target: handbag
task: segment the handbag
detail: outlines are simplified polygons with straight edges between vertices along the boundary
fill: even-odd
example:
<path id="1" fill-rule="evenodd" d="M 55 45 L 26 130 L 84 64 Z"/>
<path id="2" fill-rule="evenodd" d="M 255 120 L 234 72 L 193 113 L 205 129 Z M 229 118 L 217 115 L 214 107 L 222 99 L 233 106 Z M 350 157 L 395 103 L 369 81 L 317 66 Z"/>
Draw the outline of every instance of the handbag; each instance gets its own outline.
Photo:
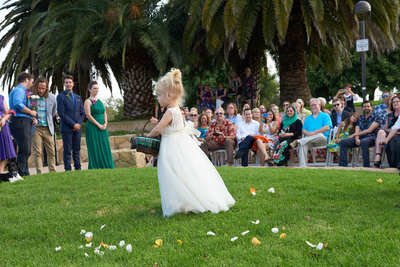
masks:
<path id="1" fill-rule="evenodd" d="M 136 137 L 131 137 L 130 141 L 131 145 L 131 149 L 136 149 L 136 151 L 141 152 L 146 154 L 150 154 L 154 156 L 157 156 L 159 152 L 160 144 L 160 139 L 158 138 L 153 138 L 144 136 L 144 131 L 146 127 L 150 121 L 147 121 L 144 126 L 142 130 L 142 134 Z"/>

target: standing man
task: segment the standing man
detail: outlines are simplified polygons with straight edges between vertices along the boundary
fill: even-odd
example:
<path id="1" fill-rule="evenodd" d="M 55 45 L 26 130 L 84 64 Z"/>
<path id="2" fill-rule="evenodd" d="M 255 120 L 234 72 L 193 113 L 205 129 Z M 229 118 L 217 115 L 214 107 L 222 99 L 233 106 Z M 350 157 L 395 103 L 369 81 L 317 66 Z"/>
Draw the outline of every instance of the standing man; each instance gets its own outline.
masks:
<path id="1" fill-rule="evenodd" d="M 63 151 L 64 169 L 67 171 L 71 171 L 71 150 L 73 158 L 75 170 L 81 170 L 80 157 L 81 133 L 81 129 L 84 113 L 83 103 L 80 96 L 73 93 L 73 89 L 74 85 L 73 76 L 69 75 L 64 75 L 64 91 L 57 96 L 57 109 L 60 120 L 60 127 L 63 143 Z"/>
<path id="2" fill-rule="evenodd" d="M 56 98 L 55 98 L 54 94 L 50 93 L 49 92 L 47 79 L 40 77 L 35 81 L 33 88 L 33 93 L 38 95 L 40 97 L 37 101 L 37 115 L 38 123 L 36 126 L 36 130 L 33 137 L 33 152 L 36 168 L 38 174 L 42 173 L 43 161 L 42 162 L 43 155 L 42 150 L 44 145 L 47 156 L 48 167 L 50 172 L 56 172 L 55 155 L 54 130 L 54 126 L 53 121 L 56 116 L 57 112 Z"/>
<path id="3" fill-rule="evenodd" d="M 30 90 L 33 85 L 33 76 L 28 73 L 22 73 L 17 76 L 18 85 L 13 88 L 9 96 L 10 108 L 16 111 L 16 115 L 11 118 L 10 127 L 11 133 L 15 140 L 18 148 L 17 161 L 18 173 L 22 176 L 29 176 L 28 159 L 31 153 L 31 149 L 32 131 L 33 127 L 37 122 L 36 118 L 37 112 L 31 109 L 30 102 Z"/>

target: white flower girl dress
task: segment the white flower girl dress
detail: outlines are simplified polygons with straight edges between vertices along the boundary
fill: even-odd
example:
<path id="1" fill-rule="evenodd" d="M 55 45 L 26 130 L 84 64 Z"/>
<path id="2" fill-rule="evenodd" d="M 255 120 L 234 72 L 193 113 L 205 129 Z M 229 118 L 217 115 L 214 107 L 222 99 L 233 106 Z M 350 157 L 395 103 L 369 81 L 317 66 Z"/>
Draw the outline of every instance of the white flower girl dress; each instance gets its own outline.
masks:
<path id="1" fill-rule="evenodd" d="M 163 130 L 158 158 L 158 178 L 160 190 L 163 214 L 167 217 L 177 213 L 184 213 L 191 212 L 198 213 L 208 211 L 215 213 L 222 211 L 227 211 L 230 207 L 234 205 L 235 201 L 228 191 L 221 177 L 211 162 L 195 141 L 190 135 L 193 128 L 185 124 L 179 107 L 173 107 L 168 109 L 172 114 L 172 122 Z"/>

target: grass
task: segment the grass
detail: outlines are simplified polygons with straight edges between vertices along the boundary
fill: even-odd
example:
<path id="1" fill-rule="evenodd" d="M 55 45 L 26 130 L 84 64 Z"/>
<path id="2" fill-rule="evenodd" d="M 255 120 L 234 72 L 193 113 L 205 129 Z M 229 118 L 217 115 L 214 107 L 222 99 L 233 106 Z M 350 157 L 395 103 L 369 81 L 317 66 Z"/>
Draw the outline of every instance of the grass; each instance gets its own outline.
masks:
<path id="1" fill-rule="evenodd" d="M 238 203 L 228 212 L 217 214 L 180 214 L 167 219 L 162 216 L 155 168 L 141 169 L 123 169 L 40 175 L 26 178 L 24 182 L 13 184 L 0 184 L 0 266 L 152 266 L 156 263 L 160 266 L 308 266 L 313 265 L 328 266 L 398 266 L 400 262 L 398 255 L 400 230 L 399 224 L 400 208 L 394 206 L 400 203 L 399 192 L 399 175 L 369 172 L 312 169 L 238 168 L 223 168 L 219 169 L 229 190 Z M 129 254 L 124 250 L 106 251 L 104 256 L 93 255 L 93 248 L 78 249 L 85 242 L 80 234 L 81 228 L 93 232 L 96 245 L 101 241 L 116 245 L 121 239 L 133 245 L 133 252 Z M 286 226 L 287 239 L 279 239 L 279 234 L 271 234 L 271 228 Z M 315 243 L 321 242 L 329 244 L 323 250 L 318 251 L 307 246 L 305 240 Z M 160 237 L 164 243 L 160 248 L 152 248 L 154 241 Z M 250 239 L 255 236 L 262 242 L 260 246 L 252 246 Z M 249 192 L 249 187 L 255 187 L 258 195 L 252 196 Z M 267 188 L 274 186 L 276 194 L 267 193 Z M 239 234 L 247 229 L 251 231 L 245 237 Z M 217 236 L 206 236 L 207 231 L 214 231 Z M 229 241 L 232 236 L 240 236 L 236 242 Z M 249 221 L 260 219 L 260 224 L 254 225 Z M 61 246 L 62 250 L 55 253 L 55 246 Z M 375 181 L 380 177 L 384 181 L 381 185 Z M 183 245 L 177 244 L 176 239 L 183 240 Z M 103 224 L 107 224 L 103 231 L 98 228 Z M 84 257 L 86 251 L 90 256 Z"/>

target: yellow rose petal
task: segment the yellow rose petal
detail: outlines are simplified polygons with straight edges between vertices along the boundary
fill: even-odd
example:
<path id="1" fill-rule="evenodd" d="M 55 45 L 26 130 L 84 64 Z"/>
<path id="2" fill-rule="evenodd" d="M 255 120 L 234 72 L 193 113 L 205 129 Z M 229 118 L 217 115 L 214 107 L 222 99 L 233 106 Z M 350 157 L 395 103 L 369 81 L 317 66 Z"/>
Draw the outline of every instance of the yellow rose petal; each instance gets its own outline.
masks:
<path id="1" fill-rule="evenodd" d="M 383 179 L 379 178 L 375 180 L 377 181 L 376 182 L 379 184 L 383 183 Z"/>
<path id="2" fill-rule="evenodd" d="M 177 241 L 178 245 L 182 245 L 183 243 L 183 241 L 179 239 Z"/>
<path id="3" fill-rule="evenodd" d="M 253 237 L 251 241 L 251 243 L 255 246 L 257 246 L 261 244 L 261 241 L 259 240 L 255 237 Z"/>
<path id="4" fill-rule="evenodd" d="M 287 234 L 285 233 L 281 233 L 279 237 L 281 239 L 285 239 L 287 236 Z"/>

